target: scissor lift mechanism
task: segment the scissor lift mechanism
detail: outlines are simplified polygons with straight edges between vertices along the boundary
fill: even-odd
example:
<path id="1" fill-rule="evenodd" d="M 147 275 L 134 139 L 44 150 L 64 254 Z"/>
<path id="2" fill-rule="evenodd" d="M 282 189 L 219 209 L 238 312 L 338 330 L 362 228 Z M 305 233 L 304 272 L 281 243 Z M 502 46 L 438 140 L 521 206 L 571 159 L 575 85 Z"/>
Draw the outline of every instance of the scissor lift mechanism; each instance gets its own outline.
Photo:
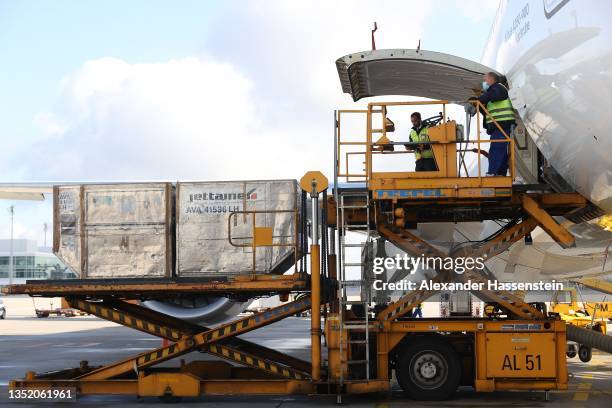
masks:
<path id="1" fill-rule="evenodd" d="M 406 319 L 406 315 L 415 305 L 434 295 L 432 291 L 412 291 L 390 304 L 367 323 L 341 307 L 336 292 L 339 285 L 334 251 L 328 255 L 329 275 L 321 277 L 321 256 L 316 232 L 310 250 L 311 276 L 297 274 L 278 277 L 254 275 L 224 282 L 159 282 L 148 285 L 114 284 L 110 287 L 94 282 L 15 285 L 4 289 L 5 293 L 24 293 L 34 296 L 65 296 L 72 307 L 110 321 L 166 339 L 170 344 L 103 366 L 95 367 L 84 361 L 76 368 L 41 374 L 28 372 L 24 378 L 12 381 L 9 386 L 13 388 L 75 387 L 79 394 L 128 394 L 142 396 L 175 397 L 207 395 L 322 393 L 345 394 L 390 390 L 390 369 L 413 340 L 427 335 L 440 339 L 450 334 L 460 342 L 469 337 L 473 375 L 471 382 L 477 391 L 512 389 L 546 390 L 567 388 L 567 371 L 565 363 L 565 324 L 550 317 L 512 292 L 483 290 L 474 294 L 499 306 L 507 318 L 447 319 Z M 366 177 L 373 204 L 366 208 L 356 205 L 348 213 L 349 222 L 361 225 L 369 219 L 379 234 L 410 254 L 432 257 L 461 256 L 494 257 L 540 225 L 562 246 L 571 246 L 574 238 L 550 216 L 584 207 L 588 203 L 577 194 L 532 193 L 512 190 L 510 177 L 472 180 L 450 179 L 437 174 L 421 175 L 416 179 L 406 179 L 406 174 L 376 174 L 371 167 L 371 155 L 376 153 L 371 114 L 386 113 L 386 106 L 370 104 L 368 110 L 368 140 L 366 144 Z M 407 229 L 402 218 L 420 205 L 461 206 L 496 206 L 495 201 L 479 195 L 483 188 L 505 191 L 499 204 L 507 214 L 521 214 L 521 220 L 479 247 L 469 247 L 446 255 Z M 168 292 L 181 293 L 303 293 L 293 302 L 212 328 L 207 328 L 153 311 L 126 301 Z M 236 337 L 306 310 L 311 310 L 311 362 L 302 360 Z M 501 351 L 513 348 L 521 355 L 530 349 L 542 354 L 546 366 L 531 373 L 507 373 L 498 367 Z M 356 374 L 348 363 L 364 341 L 353 341 L 350 332 L 366 332 L 375 343 L 375 363 L 367 374 Z M 318 172 L 308 172 L 300 183 L 303 190 L 311 194 L 313 205 L 313 231 L 318 231 L 319 193 L 327 189 L 327 179 Z M 452 197 L 434 197 L 429 201 L 417 193 L 407 197 L 393 196 L 394 191 L 415 187 L 425 189 L 438 188 L 455 192 Z M 481 283 L 485 278 L 471 269 L 460 275 L 447 270 L 438 270 L 434 282 L 447 282 L 470 279 Z M 178 367 L 168 368 L 157 365 L 194 351 L 207 353 L 221 360 L 181 362 Z M 327 365 L 321 363 L 321 306 L 326 310 L 325 330 L 328 355 Z M 338 228 L 334 199 L 330 198 L 327 217 L 331 228 Z M 450 141 L 444 139 L 433 149 L 438 155 L 450 148 Z M 452 173 L 452 162 L 447 160 L 444 168 Z M 348 329 L 341 321 L 352 321 L 354 328 Z M 515 342 L 532 342 L 527 346 L 517 346 Z"/>

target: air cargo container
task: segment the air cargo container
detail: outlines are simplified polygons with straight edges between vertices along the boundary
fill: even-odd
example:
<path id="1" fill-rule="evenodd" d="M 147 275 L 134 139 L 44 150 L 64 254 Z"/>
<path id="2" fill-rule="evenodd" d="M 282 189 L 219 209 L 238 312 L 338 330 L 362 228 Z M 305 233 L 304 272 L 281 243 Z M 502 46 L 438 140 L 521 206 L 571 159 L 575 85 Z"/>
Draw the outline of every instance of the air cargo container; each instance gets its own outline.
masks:
<path id="1" fill-rule="evenodd" d="M 173 270 L 173 186 L 169 183 L 129 184 L 103 184 L 56 186 L 54 190 L 54 252 L 66 265 L 79 274 L 81 279 L 170 277 Z"/>
<path id="2" fill-rule="evenodd" d="M 83 279 L 186 277 L 224 278 L 251 273 L 283 273 L 295 263 L 299 214 L 297 184 L 296 180 L 258 180 L 254 181 L 214 181 L 177 183 L 176 197 L 171 183 L 92 184 L 56 186 L 54 197 L 54 253 Z M 255 247 L 254 236 L 269 238 L 271 245 Z"/>
<path id="3" fill-rule="evenodd" d="M 293 265 L 298 241 L 297 226 L 298 214 L 298 189 L 296 180 L 256 180 L 258 181 L 181 182 L 177 184 L 176 212 L 177 258 L 177 277 L 228 277 L 253 273 L 282 273 Z M 271 245 L 259 247 L 254 246 L 254 236 L 267 236 Z"/>

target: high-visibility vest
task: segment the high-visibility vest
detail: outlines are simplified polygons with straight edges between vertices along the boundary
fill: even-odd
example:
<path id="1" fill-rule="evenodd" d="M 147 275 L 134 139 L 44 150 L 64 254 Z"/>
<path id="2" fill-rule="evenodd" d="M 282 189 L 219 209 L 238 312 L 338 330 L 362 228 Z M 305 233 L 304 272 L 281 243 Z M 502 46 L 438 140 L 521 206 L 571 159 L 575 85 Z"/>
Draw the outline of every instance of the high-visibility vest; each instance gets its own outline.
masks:
<path id="1" fill-rule="evenodd" d="M 425 126 L 417 133 L 415 129 L 412 129 L 410 133 L 410 141 L 414 143 L 423 142 L 430 142 L 427 131 L 428 128 Z M 431 149 L 431 145 L 425 145 L 423 150 L 421 152 L 415 151 L 416 160 L 423 158 L 433 158 L 433 150 Z"/>
<path id="2" fill-rule="evenodd" d="M 485 123 L 488 124 L 492 122 L 492 117 L 496 122 L 505 121 L 513 121 L 515 118 L 513 107 L 511 102 L 509 98 L 498 101 L 491 101 L 487 103 L 486 108 L 490 115 L 486 115 Z M 507 90 L 505 86 L 498 83 L 502 87 Z"/>

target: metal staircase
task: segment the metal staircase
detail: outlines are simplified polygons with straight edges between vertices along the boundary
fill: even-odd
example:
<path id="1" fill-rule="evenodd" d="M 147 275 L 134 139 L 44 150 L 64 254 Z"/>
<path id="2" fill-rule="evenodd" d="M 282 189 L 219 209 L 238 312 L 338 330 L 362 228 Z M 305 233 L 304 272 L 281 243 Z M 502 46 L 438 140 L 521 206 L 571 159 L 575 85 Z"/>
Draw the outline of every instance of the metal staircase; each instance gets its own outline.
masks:
<path id="1" fill-rule="evenodd" d="M 359 354 L 358 358 L 350 357 L 341 364 L 340 377 L 340 390 L 350 373 L 344 371 L 344 367 L 349 367 L 351 374 L 351 379 L 356 379 L 354 374 L 363 372 L 353 367 L 364 367 L 362 380 L 370 381 L 370 335 L 368 330 L 371 326 L 370 317 L 368 309 L 371 302 L 370 278 L 366 272 L 367 260 L 364 251 L 369 249 L 368 244 L 372 242 L 370 212 L 370 199 L 367 191 L 351 192 L 341 192 L 337 193 L 337 214 L 339 237 L 339 247 L 338 266 L 339 276 L 338 301 L 340 310 L 344 310 L 344 305 L 351 306 L 352 310 L 358 309 L 354 306 L 361 306 L 361 318 L 357 320 L 346 320 L 342 313 L 339 314 L 340 340 L 340 356 L 344 355 L 344 347 L 349 347 L 351 352 L 357 348 L 363 352 Z M 365 210 L 366 216 L 365 222 L 358 224 L 350 222 L 347 216 L 348 210 Z M 360 262 L 347 261 L 347 248 L 361 248 Z M 358 230 L 365 237 L 361 243 L 347 243 L 347 233 Z M 354 268 L 360 268 L 360 279 L 347 279 L 348 271 Z M 349 300 L 349 294 L 350 288 L 359 288 L 359 300 Z M 347 353 L 348 356 L 356 353 Z"/>

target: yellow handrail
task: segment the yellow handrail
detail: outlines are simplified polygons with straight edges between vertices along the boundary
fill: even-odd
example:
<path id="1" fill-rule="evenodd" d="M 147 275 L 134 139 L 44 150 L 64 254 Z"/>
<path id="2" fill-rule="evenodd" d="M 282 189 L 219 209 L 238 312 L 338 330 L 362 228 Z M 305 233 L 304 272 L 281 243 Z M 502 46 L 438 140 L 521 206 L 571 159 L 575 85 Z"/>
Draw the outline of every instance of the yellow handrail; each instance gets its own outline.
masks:
<path id="1" fill-rule="evenodd" d="M 256 275 L 256 263 L 257 259 L 256 252 L 258 246 L 273 247 L 292 247 L 294 251 L 294 270 L 297 271 L 298 251 L 298 232 L 297 228 L 298 218 L 298 210 L 297 203 L 295 209 L 285 210 L 251 210 L 233 211 L 229 213 L 228 220 L 228 241 L 230 245 L 240 248 L 252 248 L 252 274 Z M 293 241 L 286 243 L 278 243 L 271 242 L 263 244 L 257 242 L 256 237 L 257 226 L 256 221 L 256 214 L 278 214 L 281 213 L 293 213 L 294 233 L 292 236 L 277 236 L 276 238 L 284 238 L 293 237 Z M 249 237 L 233 237 L 236 239 L 251 239 L 251 243 L 241 244 L 235 243 L 232 238 L 232 218 L 241 214 L 245 215 L 250 214 L 252 217 L 252 235 Z M 272 234 L 271 239 L 275 237 Z"/>
<path id="2" fill-rule="evenodd" d="M 343 178 L 346 183 L 363 182 L 368 182 L 372 179 L 373 169 L 372 159 L 374 154 L 402 154 L 413 153 L 409 151 L 385 151 L 381 149 L 373 149 L 382 145 L 373 141 L 373 133 L 386 137 L 387 133 L 386 127 L 387 113 L 387 108 L 394 106 L 417 106 L 442 105 L 442 125 L 447 125 L 446 105 L 452 102 L 445 100 L 429 101 L 370 102 L 365 110 L 357 109 L 337 111 L 336 154 L 336 161 L 335 166 L 337 177 Z M 502 143 L 508 143 L 509 151 L 509 166 L 511 180 L 515 179 L 515 154 L 514 150 L 515 140 L 508 135 L 497 121 L 491 117 L 493 124 L 504 134 L 504 139 L 482 139 L 481 134 L 481 121 L 482 115 L 491 116 L 485 106 L 478 99 L 461 102 L 473 104 L 476 109 L 476 140 L 449 141 L 452 140 L 446 136 L 445 142 L 435 142 L 442 144 L 456 143 L 465 145 L 467 150 L 468 145 L 477 145 L 477 176 L 470 176 L 466 173 L 462 178 L 482 178 L 481 148 L 483 144 Z M 366 141 L 343 140 L 342 123 L 342 117 L 346 114 L 366 114 Z M 355 155 L 364 155 L 364 173 L 350 171 L 349 157 Z M 344 167 L 342 163 L 343 146 L 365 146 L 365 151 L 344 151 Z M 374 127 L 373 120 L 373 114 L 381 114 L 381 127 Z M 448 129 L 444 127 L 445 137 Z M 456 164 L 459 168 L 461 163 Z"/>

